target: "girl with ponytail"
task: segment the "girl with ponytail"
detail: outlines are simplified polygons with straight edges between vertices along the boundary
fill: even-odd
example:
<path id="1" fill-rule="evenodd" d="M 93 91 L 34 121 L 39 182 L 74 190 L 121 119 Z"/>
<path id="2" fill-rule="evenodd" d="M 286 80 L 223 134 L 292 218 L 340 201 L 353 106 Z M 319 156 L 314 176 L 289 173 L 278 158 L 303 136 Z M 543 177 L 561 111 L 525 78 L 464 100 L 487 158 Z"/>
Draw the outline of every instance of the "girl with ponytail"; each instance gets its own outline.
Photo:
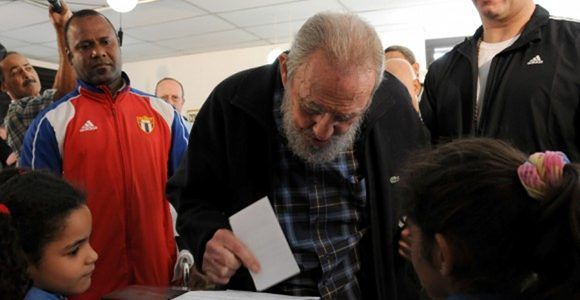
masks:
<path id="1" fill-rule="evenodd" d="M 570 163 L 562 152 L 537 153 L 529 157 L 505 143 L 497 140 L 478 138 L 455 141 L 418 155 L 409 163 L 404 180 L 404 190 L 407 201 L 408 228 L 411 233 L 411 260 L 425 290 L 432 298 L 455 299 L 580 299 L 580 166 Z"/>

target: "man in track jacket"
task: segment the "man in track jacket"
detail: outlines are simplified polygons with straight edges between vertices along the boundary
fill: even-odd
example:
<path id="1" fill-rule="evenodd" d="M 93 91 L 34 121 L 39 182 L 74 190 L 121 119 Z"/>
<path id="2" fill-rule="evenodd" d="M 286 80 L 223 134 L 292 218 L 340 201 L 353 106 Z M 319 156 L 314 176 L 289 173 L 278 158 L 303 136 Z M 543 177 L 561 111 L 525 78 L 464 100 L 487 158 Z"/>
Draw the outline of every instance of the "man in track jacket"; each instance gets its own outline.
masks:
<path id="1" fill-rule="evenodd" d="M 121 71 L 121 55 L 117 37 L 113 27 L 105 17 L 93 10 L 83 10 L 73 14 L 65 27 L 67 55 L 79 78 L 76 90 L 50 106 L 36 118 L 26 134 L 21 160 L 22 165 L 38 169 L 49 169 L 60 174 L 73 183 L 85 189 L 87 193 L 87 203 L 93 215 L 93 228 L 90 242 L 99 255 L 90 289 L 78 297 L 84 299 L 96 299 L 114 290 L 131 284 L 165 286 L 170 284 L 176 252 L 172 223 L 164 188 L 168 177 L 176 168 L 187 146 L 187 133 L 181 118 L 170 105 L 161 100 L 132 89 L 127 75 Z"/>
<path id="2" fill-rule="evenodd" d="M 516 0 L 492 1 L 474 0 L 474 4 L 479 12 L 483 25 L 469 38 L 431 65 L 425 81 L 425 90 L 420 104 L 421 114 L 425 124 L 430 129 L 433 142 L 438 143 L 465 136 L 482 136 L 503 139 L 528 153 L 547 150 L 559 150 L 565 152 L 572 161 L 580 162 L 580 71 L 580 23 L 551 17 L 544 8 L 534 5 L 533 0 Z"/>

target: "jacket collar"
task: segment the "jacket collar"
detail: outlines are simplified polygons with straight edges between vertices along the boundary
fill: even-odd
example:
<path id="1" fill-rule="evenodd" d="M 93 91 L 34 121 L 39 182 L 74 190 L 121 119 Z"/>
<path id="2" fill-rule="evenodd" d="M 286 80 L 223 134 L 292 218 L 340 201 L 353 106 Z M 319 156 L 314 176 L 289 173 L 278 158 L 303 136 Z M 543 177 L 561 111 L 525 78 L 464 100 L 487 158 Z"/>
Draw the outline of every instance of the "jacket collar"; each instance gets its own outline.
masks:
<path id="1" fill-rule="evenodd" d="M 387 72 L 383 72 L 383 77 L 382 81 L 379 86 L 375 92 L 370 106 L 365 116 L 365 119 L 361 127 L 361 134 L 364 135 L 373 128 L 374 124 L 384 115 L 395 102 L 401 99 L 395 99 L 390 88 L 392 88 L 392 84 L 387 82 L 395 79 L 394 75 Z"/>
<path id="2" fill-rule="evenodd" d="M 257 68 L 264 70 L 261 72 L 254 72 L 250 69 L 248 76 L 244 76 L 242 82 L 237 86 L 238 90 L 233 99 L 229 102 L 234 106 L 238 107 L 250 115 L 266 129 L 276 127 L 273 115 L 273 95 L 275 89 L 283 89 L 279 67 L 279 63 L 277 59 L 274 63 Z M 361 132 L 364 132 L 372 127 L 372 126 L 381 116 L 385 114 L 389 107 L 395 103 L 395 99 L 392 98 L 386 89 L 383 82 L 376 91 L 373 99 L 361 128 Z M 385 71 L 383 81 L 392 80 L 393 76 Z"/>
<path id="3" fill-rule="evenodd" d="M 533 41 L 541 39 L 541 28 L 547 24 L 549 20 L 549 12 L 538 4 L 527 24 L 525 25 L 520 37 L 516 42 L 503 51 L 508 51 L 519 48 L 528 44 Z M 468 57 L 475 57 L 478 40 L 483 36 L 483 26 L 480 26 L 476 31 L 472 37 L 468 37 L 465 42 L 458 45 L 456 50 Z"/>
<path id="4" fill-rule="evenodd" d="M 242 81 L 236 86 L 237 90 L 234 94 L 234 98 L 230 100 L 231 104 L 241 109 L 252 117 L 266 129 L 271 128 L 275 128 L 275 124 L 273 114 L 273 97 L 275 86 L 282 86 L 278 61 L 272 64 L 263 66 L 256 69 L 246 71 L 246 76 L 241 77 Z"/>
<path id="5" fill-rule="evenodd" d="M 107 85 L 94 86 L 84 81 L 77 79 L 77 90 L 80 94 L 88 96 L 92 98 L 101 98 L 103 94 L 111 95 L 111 92 Z M 121 72 L 121 76 L 124 82 L 123 87 L 117 91 L 117 95 L 124 93 L 130 90 L 130 80 L 128 76 L 125 72 Z"/>

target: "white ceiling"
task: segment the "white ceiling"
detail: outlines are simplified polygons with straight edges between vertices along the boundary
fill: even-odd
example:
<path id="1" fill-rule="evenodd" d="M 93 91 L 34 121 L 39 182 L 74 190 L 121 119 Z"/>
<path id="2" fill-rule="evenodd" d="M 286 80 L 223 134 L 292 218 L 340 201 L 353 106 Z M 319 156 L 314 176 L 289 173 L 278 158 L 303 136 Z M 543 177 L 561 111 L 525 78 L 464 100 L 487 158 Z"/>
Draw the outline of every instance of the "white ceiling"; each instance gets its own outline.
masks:
<path id="1" fill-rule="evenodd" d="M 122 15 L 124 37 L 122 49 L 124 62 L 133 62 L 158 58 L 237 48 L 288 43 L 305 20 L 317 12 L 329 10 L 354 12 L 366 19 L 374 26 L 382 37 L 391 33 L 404 32 L 410 28 L 418 29 L 428 38 L 471 34 L 480 22 L 470 0 L 281 0 L 160 0 L 140 3 L 133 11 Z M 50 62 L 57 62 L 57 56 L 54 30 L 48 19 L 47 2 L 43 0 L 0 0 L 0 42 L 9 50 L 18 51 L 34 59 Z M 107 8 L 106 0 L 72 0 L 68 2 L 74 11 L 85 8 L 98 9 L 118 27 L 120 18 L 119 14 Z M 576 0 L 547 0 L 546 2 L 580 2 Z M 564 6 L 563 11 L 571 11 Z"/>

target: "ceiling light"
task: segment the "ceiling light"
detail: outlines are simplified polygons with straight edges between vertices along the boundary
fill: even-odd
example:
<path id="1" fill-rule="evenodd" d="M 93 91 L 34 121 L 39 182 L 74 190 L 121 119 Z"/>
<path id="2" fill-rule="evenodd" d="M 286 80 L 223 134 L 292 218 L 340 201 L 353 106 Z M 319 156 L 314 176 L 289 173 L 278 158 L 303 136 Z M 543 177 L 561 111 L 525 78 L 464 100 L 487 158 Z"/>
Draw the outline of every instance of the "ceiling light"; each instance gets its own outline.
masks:
<path id="1" fill-rule="evenodd" d="M 114 10 L 120 13 L 124 13 L 128 12 L 132 10 L 137 6 L 138 0 L 107 0 L 107 4 Z"/>

